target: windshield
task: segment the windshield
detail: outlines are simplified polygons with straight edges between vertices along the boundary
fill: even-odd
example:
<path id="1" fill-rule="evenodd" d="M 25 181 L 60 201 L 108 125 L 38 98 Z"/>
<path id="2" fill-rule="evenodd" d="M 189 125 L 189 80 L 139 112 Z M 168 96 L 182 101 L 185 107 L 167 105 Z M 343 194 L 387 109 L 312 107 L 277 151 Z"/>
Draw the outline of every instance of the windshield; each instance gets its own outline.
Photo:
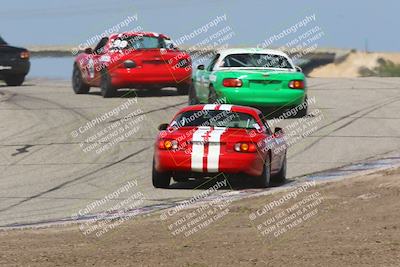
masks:
<path id="1" fill-rule="evenodd" d="M 0 45 L 8 44 L 2 39 L 2 38 L 0 35 Z"/>
<path id="2" fill-rule="evenodd" d="M 153 37 L 149 36 L 128 36 L 126 37 L 118 38 L 113 41 L 111 47 L 111 49 L 147 49 L 166 48 L 166 43 L 164 38 Z"/>
<path id="3" fill-rule="evenodd" d="M 270 54 L 232 54 L 227 56 L 226 56 L 222 62 L 221 67 L 227 67 L 232 68 L 239 67 L 237 68 L 244 67 L 250 67 L 271 68 L 275 68 L 292 69 L 292 66 L 286 57 L 278 55 Z"/>
<path id="4" fill-rule="evenodd" d="M 170 127 L 174 128 L 187 127 L 199 126 L 222 127 L 231 128 L 254 129 L 258 129 L 259 126 L 255 119 L 252 115 L 245 113 L 234 112 L 223 110 L 201 110 L 197 111 L 190 111 L 184 112 L 178 115 L 175 120 L 171 122 Z"/>

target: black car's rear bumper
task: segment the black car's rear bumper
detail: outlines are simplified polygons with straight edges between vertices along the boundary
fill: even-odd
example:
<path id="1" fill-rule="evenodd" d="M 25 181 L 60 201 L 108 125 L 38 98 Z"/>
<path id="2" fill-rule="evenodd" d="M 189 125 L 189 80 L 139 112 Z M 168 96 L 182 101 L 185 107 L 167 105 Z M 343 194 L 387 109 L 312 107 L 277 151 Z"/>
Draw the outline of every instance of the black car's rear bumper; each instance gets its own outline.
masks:
<path id="1" fill-rule="evenodd" d="M 30 61 L 27 59 L 11 59 L 7 60 L 0 60 L 0 78 L 3 78 L 7 76 L 12 76 L 16 75 L 25 76 L 29 72 L 30 66 Z"/>

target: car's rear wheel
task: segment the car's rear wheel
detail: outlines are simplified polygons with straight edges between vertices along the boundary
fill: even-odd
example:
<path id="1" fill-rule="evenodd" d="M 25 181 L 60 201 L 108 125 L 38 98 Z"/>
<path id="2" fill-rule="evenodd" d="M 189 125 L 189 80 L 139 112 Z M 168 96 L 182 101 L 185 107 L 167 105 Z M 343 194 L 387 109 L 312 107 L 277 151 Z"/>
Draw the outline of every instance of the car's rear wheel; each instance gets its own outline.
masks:
<path id="1" fill-rule="evenodd" d="M 101 73 L 101 83 L 100 81 L 101 95 L 105 98 L 107 98 L 115 96 L 116 92 L 116 89 L 112 86 L 111 82 L 111 78 L 107 70 L 103 70 Z"/>
<path id="2" fill-rule="evenodd" d="M 23 75 L 11 75 L 13 76 L 9 76 L 5 77 L 5 81 L 8 86 L 21 86 L 24 81 L 25 76 Z"/>
<path id="3" fill-rule="evenodd" d="M 154 187 L 157 188 L 168 188 L 170 184 L 171 176 L 171 174 L 170 173 L 166 173 L 158 172 L 155 167 L 155 163 L 153 158 L 152 176 L 152 182 Z"/>
<path id="4" fill-rule="evenodd" d="M 280 170 L 276 175 L 275 174 L 272 178 L 273 181 L 279 183 L 284 183 L 286 180 L 287 162 L 287 158 L 285 153 L 284 159 Z"/>
<path id="5" fill-rule="evenodd" d="M 217 95 L 213 86 L 211 85 L 210 84 L 209 91 L 208 102 L 209 104 L 213 104 L 217 102 Z"/>
<path id="6" fill-rule="evenodd" d="M 295 117 L 300 118 L 307 116 L 308 112 L 308 105 L 307 103 L 308 99 L 306 95 L 304 102 L 300 105 L 304 105 L 306 107 L 300 110 L 298 110 L 297 115 L 297 116 Z"/>
<path id="7" fill-rule="evenodd" d="M 197 97 L 195 88 L 193 83 L 192 83 L 189 89 L 188 100 L 188 105 L 194 105 L 199 104 L 199 101 Z"/>
<path id="8" fill-rule="evenodd" d="M 76 94 L 85 94 L 89 92 L 90 88 L 87 84 L 84 83 L 81 72 L 79 68 L 75 63 L 73 69 L 72 81 L 72 85 L 73 89 Z"/>
<path id="9" fill-rule="evenodd" d="M 177 91 L 179 95 L 188 95 L 190 88 L 190 84 L 179 84 L 177 87 Z"/>
<path id="10" fill-rule="evenodd" d="M 268 153 L 267 156 L 265 160 L 262 174 L 260 176 L 256 177 L 256 186 L 260 188 L 266 188 L 270 186 L 271 175 L 270 174 L 270 157 Z"/>

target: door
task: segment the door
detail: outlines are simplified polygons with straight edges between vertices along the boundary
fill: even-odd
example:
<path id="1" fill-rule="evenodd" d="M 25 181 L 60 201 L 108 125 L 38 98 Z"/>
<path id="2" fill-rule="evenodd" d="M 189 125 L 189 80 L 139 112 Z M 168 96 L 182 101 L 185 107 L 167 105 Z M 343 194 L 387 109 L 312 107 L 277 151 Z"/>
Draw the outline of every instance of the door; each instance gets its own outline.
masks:
<path id="1" fill-rule="evenodd" d="M 94 86 L 98 86 L 100 85 L 101 73 L 104 67 L 101 62 L 104 61 L 104 57 L 106 57 L 106 45 L 108 42 L 109 38 L 107 37 L 103 37 L 96 46 L 93 51 L 92 54 L 88 55 L 87 65 L 86 70 L 87 68 L 88 81 L 90 85 Z"/>
<path id="2" fill-rule="evenodd" d="M 282 135 L 279 134 L 277 135 L 272 131 L 268 123 L 264 117 L 265 116 L 261 115 L 263 124 L 266 128 L 267 140 L 268 146 L 271 147 L 271 172 L 274 173 L 278 173 L 281 168 L 281 167 L 284 157 L 286 150 L 285 145 L 286 147 L 286 143 L 285 140 Z"/>
<path id="3" fill-rule="evenodd" d="M 196 89 L 196 93 L 199 100 L 203 103 L 207 103 L 208 101 L 209 92 L 210 80 L 210 75 L 213 70 L 216 63 L 220 55 L 221 54 L 216 54 L 211 60 L 209 65 L 203 70 L 198 70 L 196 74 L 196 81 L 195 85 Z"/>

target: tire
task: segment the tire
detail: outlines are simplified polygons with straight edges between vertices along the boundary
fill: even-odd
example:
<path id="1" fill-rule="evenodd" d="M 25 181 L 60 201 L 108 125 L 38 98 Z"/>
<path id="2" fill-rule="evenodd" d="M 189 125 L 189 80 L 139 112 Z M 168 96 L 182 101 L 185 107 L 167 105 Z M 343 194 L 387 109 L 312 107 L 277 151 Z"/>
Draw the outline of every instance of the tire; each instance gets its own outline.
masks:
<path id="1" fill-rule="evenodd" d="M 155 168 L 155 163 L 153 158 L 152 176 L 152 183 L 155 188 L 168 188 L 170 184 L 171 176 L 169 173 L 162 173 L 158 172 Z"/>
<path id="2" fill-rule="evenodd" d="M 210 84 L 209 91 L 208 102 L 209 104 L 213 104 L 216 103 L 217 99 L 217 97 L 214 87 L 211 85 Z"/>
<path id="3" fill-rule="evenodd" d="M 308 112 L 308 108 L 307 101 L 308 100 L 307 96 L 306 96 L 304 101 L 302 105 L 305 104 L 305 108 L 298 111 L 296 115 L 296 118 L 301 118 L 307 116 Z"/>
<path id="4" fill-rule="evenodd" d="M 287 161 L 287 159 L 286 154 L 285 154 L 281 169 L 280 170 L 277 174 L 272 177 L 272 181 L 277 183 L 281 184 L 285 183 L 286 179 Z"/>
<path id="5" fill-rule="evenodd" d="M 270 158 L 269 153 L 265 159 L 263 171 L 261 175 L 257 177 L 256 178 L 256 186 L 259 188 L 266 188 L 270 186 L 271 175 L 270 172 Z"/>
<path id="6" fill-rule="evenodd" d="M 107 70 L 103 70 L 101 74 L 101 83 L 100 81 L 101 94 L 103 97 L 104 98 L 109 98 L 115 96 L 116 92 L 116 89 L 112 86 L 111 82 L 111 78 Z"/>
<path id="7" fill-rule="evenodd" d="M 179 95 L 188 95 L 190 88 L 191 85 L 187 84 L 182 84 L 184 85 L 178 85 L 177 87 L 177 91 Z"/>
<path id="8" fill-rule="evenodd" d="M 84 83 L 81 72 L 79 68 L 76 64 L 74 64 L 72 78 L 72 86 L 75 93 L 76 94 L 86 94 L 89 92 L 90 88 L 87 84 Z"/>
<path id="9" fill-rule="evenodd" d="M 21 86 L 23 84 L 25 77 L 24 75 L 15 75 L 11 76 L 5 77 L 5 81 L 8 87 L 9 86 Z"/>
<path id="10" fill-rule="evenodd" d="M 189 89 L 188 98 L 188 105 L 195 105 L 200 103 L 197 97 L 194 85 L 192 84 L 194 83 L 192 83 Z"/>

